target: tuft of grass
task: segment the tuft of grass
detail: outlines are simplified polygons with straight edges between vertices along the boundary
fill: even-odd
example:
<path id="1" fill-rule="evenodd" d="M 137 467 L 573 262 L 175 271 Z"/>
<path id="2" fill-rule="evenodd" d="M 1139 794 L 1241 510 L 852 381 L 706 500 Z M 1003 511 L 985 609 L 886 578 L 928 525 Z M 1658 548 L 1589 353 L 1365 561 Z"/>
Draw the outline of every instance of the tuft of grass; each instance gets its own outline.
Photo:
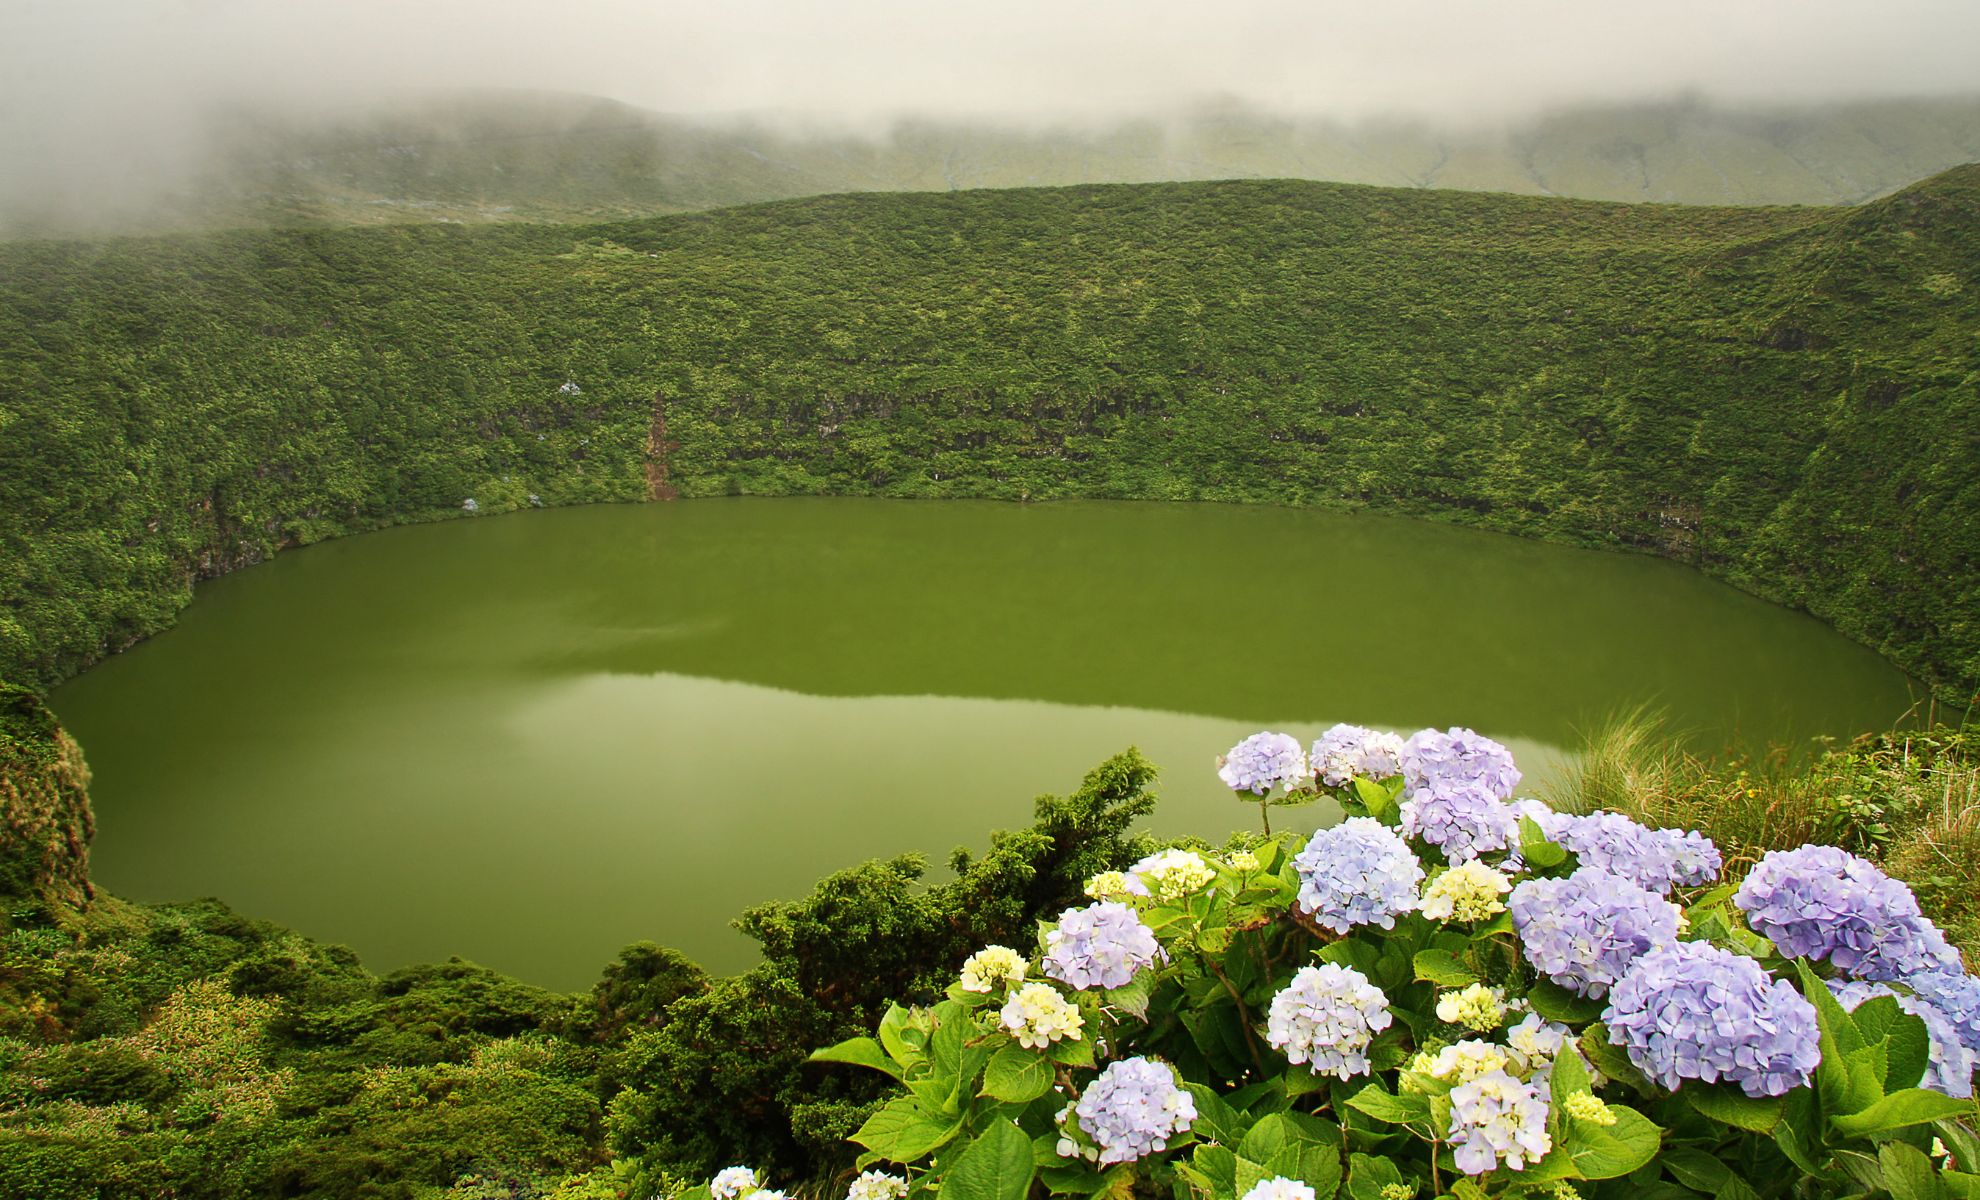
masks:
<path id="1" fill-rule="evenodd" d="M 1760 754 L 1703 754 L 1688 748 L 1657 713 L 1639 709 L 1615 717 L 1588 735 L 1575 764 L 1545 798 L 1564 812 L 1616 811 L 1652 828 L 1692 828 L 1712 838 L 1725 856 L 1727 882 L 1737 882 L 1765 853 L 1813 843 L 1832 844 L 1871 860 L 1912 887 L 1922 907 L 1972 962 L 1980 956 L 1980 821 L 1980 731 L 1946 726 L 1865 735 L 1843 746 L 1828 746 L 1811 755 L 1776 746 Z"/>

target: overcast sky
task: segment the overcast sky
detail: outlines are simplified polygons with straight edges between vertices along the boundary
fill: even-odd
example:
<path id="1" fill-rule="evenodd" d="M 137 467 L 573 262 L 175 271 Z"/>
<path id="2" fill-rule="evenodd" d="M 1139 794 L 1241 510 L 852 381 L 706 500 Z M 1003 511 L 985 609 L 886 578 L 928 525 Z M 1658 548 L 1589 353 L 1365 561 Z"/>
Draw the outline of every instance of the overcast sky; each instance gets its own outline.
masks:
<path id="1" fill-rule="evenodd" d="M 408 87 L 515 86 L 595 93 L 674 112 L 776 109 L 860 118 L 902 112 L 1033 117 L 1147 110 L 1205 94 L 1231 95 L 1267 108 L 1352 115 L 1399 109 L 1446 117 L 1501 114 L 1552 104 L 1698 91 L 1719 99 L 1796 99 L 1971 90 L 1980 85 L 1980 2 L 1972 0 L 1178 0 L 254 0 L 0 0 L 0 105 L 16 116 L 82 107 L 95 114 L 170 112 L 219 96 L 348 96 Z"/>
<path id="2" fill-rule="evenodd" d="M 1805 101 L 1980 91 L 1980 0 L 941 0 L 81 0 L 0 0 L 0 178 L 171 158 L 213 102 L 325 104 L 415 89 L 519 87 L 597 94 L 676 114 L 774 110 L 822 121 L 868 123 L 904 114 L 1013 120 L 1088 120 L 1178 108 L 1204 97 L 1228 97 L 1266 109 L 1350 118 L 1398 112 L 1449 122 L 1512 120 L 1548 106 L 1699 94 L 1718 101 Z"/>

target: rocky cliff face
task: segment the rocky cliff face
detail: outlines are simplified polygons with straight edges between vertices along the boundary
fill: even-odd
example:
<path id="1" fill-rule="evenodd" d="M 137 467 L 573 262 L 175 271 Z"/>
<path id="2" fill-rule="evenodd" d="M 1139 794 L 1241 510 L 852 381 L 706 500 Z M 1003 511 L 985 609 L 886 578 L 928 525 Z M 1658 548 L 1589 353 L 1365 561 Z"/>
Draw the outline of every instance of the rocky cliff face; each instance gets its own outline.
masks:
<path id="1" fill-rule="evenodd" d="M 24 903 L 80 909 L 95 897 L 88 876 L 88 850 L 95 828 L 87 791 L 89 773 L 79 746 L 64 732 L 41 700 L 27 690 L 0 683 L 0 903 L 17 910 Z"/>

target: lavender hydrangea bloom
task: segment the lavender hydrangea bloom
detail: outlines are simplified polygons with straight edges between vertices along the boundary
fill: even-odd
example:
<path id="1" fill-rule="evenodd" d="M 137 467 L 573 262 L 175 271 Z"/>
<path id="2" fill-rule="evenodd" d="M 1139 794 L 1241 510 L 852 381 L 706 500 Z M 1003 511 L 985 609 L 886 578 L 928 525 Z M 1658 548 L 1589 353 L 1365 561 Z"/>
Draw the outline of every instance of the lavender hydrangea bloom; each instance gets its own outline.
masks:
<path id="1" fill-rule="evenodd" d="M 1348 724 L 1336 724 L 1312 744 L 1310 761 L 1321 782 L 1330 787 L 1345 787 L 1357 776 L 1373 780 L 1385 780 L 1401 773 L 1401 753 L 1405 742 L 1397 735 Z"/>
<path id="2" fill-rule="evenodd" d="M 1507 905 L 1527 957 L 1536 970 L 1581 996 L 1600 997 L 1622 976 L 1639 956 L 1676 942 L 1680 912 L 1675 905 L 1619 876 L 1594 867 L 1581 867 L 1566 878 L 1529 879 L 1514 888 Z"/>
<path id="3" fill-rule="evenodd" d="M 1283 733 L 1261 732 L 1243 739 L 1218 761 L 1220 779 L 1233 790 L 1263 796 L 1282 784 L 1290 789 L 1308 785 L 1313 773 L 1298 739 Z"/>
<path id="4" fill-rule="evenodd" d="M 1454 727 L 1446 731 L 1427 729 L 1416 732 L 1405 742 L 1399 760 L 1409 791 L 1447 795 L 1461 791 L 1475 791 L 1499 801 L 1510 800 L 1521 777 L 1509 749 L 1466 728 Z"/>
<path id="5" fill-rule="evenodd" d="M 1742 883 L 1732 899 L 1755 931 L 1770 939 L 1785 956 L 1826 959 L 1850 976 L 1877 980 L 1902 979 L 1923 972 L 1957 965 L 1959 959 L 1938 930 L 1921 912 L 1911 891 L 1867 861 L 1832 847 L 1806 844 L 1796 850 L 1768 852 Z"/>
<path id="6" fill-rule="evenodd" d="M 1152 1152 L 1166 1149 L 1168 1140 L 1191 1126 L 1197 1115 L 1192 1096 L 1178 1086 L 1173 1069 L 1159 1061 L 1138 1056 L 1112 1063 L 1084 1089 L 1075 1107 L 1080 1128 L 1100 1147 L 1098 1162 L 1103 1165 L 1135 1161 Z"/>
<path id="7" fill-rule="evenodd" d="M 1711 883 L 1718 879 L 1723 868 L 1723 856 L 1712 840 L 1697 832 L 1674 829 L 1664 829 L 1657 832 L 1671 841 L 1676 863 L 1676 873 L 1672 879 L 1677 886 L 1698 887 Z"/>
<path id="8" fill-rule="evenodd" d="M 1518 844 L 1518 818 L 1510 806 L 1477 790 L 1459 790 L 1446 793 L 1418 791 L 1400 806 L 1400 826 L 1403 833 L 1438 847 L 1450 863 L 1463 863 L 1486 853 L 1508 849 Z"/>
<path id="9" fill-rule="evenodd" d="M 1063 912 L 1058 927 L 1046 935 L 1047 952 L 1042 963 L 1045 974 L 1076 989 L 1122 987 L 1142 969 L 1166 957 L 1152 931 L 1128 905 L 1110 901 Z"/>
<path id="10" fill-rule="evenodd" d="M 1612 1042 L 1623 1047 L 1632 1064 L 1666 1088 L 1676 1090 L 1684 1079 L 1736 1082 L 1748 1096 L 1776 1096 L 1807 1083 L 1821 1056 L 1815 1008 L 1792 985 L 1771 979 L 1756 961 L 1703 942 L 1685 942 L 1658 949 L 1639 957 L 1615 987 L 1603 1016 Z"/>
<path id="11" fill-rule="evenodd" d="M 1920 1018 L 1926 1026 L 1929 1046 L 1927 1066 L 1919 1085 L 1958 1099 L 1969 1099 L 1973 1093 L 1973 1075 L 1980 1062 L 1973 1051 L 1963 1044 L 1958 1030 L 1947 1015 L 1930 1002 L 1917 996 L 1902 994 L 1885 984 L 1856 981 L 1831 980 L 1828 985 L 1843 1008 L 1852 1011 L 1874 997 L 1889 996 L 1895 999 L 1900 1009 Z"/>
<path id="12" fill-rule="evenodd" d="M 1542 827 L 1550 839 L 1576 855 L 1579 864 L 1599 867 L 1629 879 L 1647 890 L 1666 895 L 1675 886 L 1697 886 L 1718 877 L 1722 859 L 1714 843 L 1699 834 L 1678 830 L 1651 830 L 1622 815 L 1609 811 L 1577 816 L 1557 816 Z"/>
<path id="13" fill-rule="evenodd" d="M 1980 979 L 1959 969 L 1927 971 L 1910 977 L 1907 982 L 1920 998 L 1932 1004 L 1948 1018 L 1961 1042 L 1968 1049 L 1980 1054 Z"/>
<path id="14" fill-rule="evenodd" d="M 1375 924 L 1392 929 L 1395 917 L 1416 907 L 1418 886 L 1425 873 L 1406 843 L 1393 830 L 1368 817 L 1352 817 L 1335 826 L 1317 831 L 1292 863 L 1300 881 L 1297 905 L 1324 926 L 1340 934 L 1357 925 Z"/>
<path id="15" fill-rule="evenodd" d="M 1370 1072 L 1366 1051 L 1375 1035 L 1394 1022 L 1385 994 L 1358 971 L 1332 962 L 1300 969 L 1289 985 L 1274 996 L 1268 1012 L 1267 1042 L 1284 1052 L 1292 1064 L 1308 1063 L 1313 1074 L 1331 1074 L 1343 1080 Z"/>

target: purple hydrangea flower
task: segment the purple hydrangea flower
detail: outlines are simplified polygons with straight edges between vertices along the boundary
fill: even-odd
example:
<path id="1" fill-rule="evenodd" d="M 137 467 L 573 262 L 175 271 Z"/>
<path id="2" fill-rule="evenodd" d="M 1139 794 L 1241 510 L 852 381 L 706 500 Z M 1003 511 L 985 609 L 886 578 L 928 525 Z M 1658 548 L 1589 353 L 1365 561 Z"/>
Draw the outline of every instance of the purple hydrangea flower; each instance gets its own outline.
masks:
<path id="1" fill-rule="evenodd" d="M 1655 831 L 1671 841 L 1677 869 L 1672 881 L 1677 885 L 1685 887 L 1701 887 L 1718 879 L 1723 868 L 1723 856 L 1712 840 L 1694 831 L 1665 829 Z"/>
<path id="2" fill-rule="evenodd" d="M 1748 1096 L 1775 1096 L 1808 1083 L 1821 1056 L 1815 1007 L 1789 984 L 1771 979 L 1756 961 L 1703 942 L 1681 942 L 1639 956 L 1615 987 L 1603 1016 L 1612 1042 L 1623 1047 L 1632 1064 L 1666 1088 L 1676 1090 L 1684 1079 L 1736 1082 Z"/>
<path id="3" fill-rule="evenodd" d="M 1330 787 L 1345 787 L 1357 776 L 1372 780 L 1385 780 L 1401 773 L 1401 753 L 1405 742 L 1397 735 L 1347 724 L 1335 724 L 1313 743 L 1310 757 L 1311 765 L 1322 783 Z"/>
<path id="4" fill-rule="evenodd" d="M 1292 1064 L 1308 1063 L 1313 1074 L 1331 1074 L 1342 1080 L 1371 1071 L 1366 1052 L 1375 1035 L 1393 1024 L 1386 995 L 1357 970 L 1332 963 L 1301 968 L 1288 985 L 1274 996 L 1267 1017 L 1267 1042 L 1284 1052 Z"/>
<path id="5" fill-rule="evenodd" d="M 1218 761 L 1220 779 L 1233 790 L 1263 796 L 1282 784 L 1289 789 L 1305 786 L 1311 782 L 1312 772 L 1303 749 L 1298 740 L 1287 734 L 1261 732 L 1243 739 Z"/>
<path id="6" fill-rule="evenodd" d="M 1512 807 L 1478 790 L 1460 790 L 1444 793 L 1427 791 L 1416 792 L 1400 806 L 1400 827 L 1403 833 L 1438 847 L 1450 863 L 1461 863 L 1485 854 L 1518 846 L 1518 819 Z"/>
<path id="7" fill-rule="evenodd" d="M 1047 933 L 1043 973 L 1076 989 L 1125 987 L 1140 970 L 1166 957 L 1152 931 L 1128 905 L 1110 901 L 1063 912 L 1058 927 Z"/>
<path id="8" fill-rule="evenodd" d="M 1828 985 L 1843 1008 L 1852 1012 L 1866 1001 L 1879 996 L 1891 996 L 1902 1010 L 1920 1018 L 1926 1026 L 1929 1046 L 1927 1067 L 1919 1085 L 1958 1099 L 1969 1099 L 1973 1093 L 1973 1074 L 1980 1062 L 1973 1051 L 1964 1045 L 1951 1019 L 1934 1005 L 1921 997 L 1903 994 L 1882 983 L 1831 980 Z"/>
<path id="9" fill-rule="evenodd" d="M 1980 1054 L 1980 979 L 1959 969 L 1926 971 L 1912 976 L 1906 981 L 1920 998 L 1932 1004 L 1949 1019 L 1963 1046 Z"/>
<path id="10" fill-rule="evenodd" d="M 1676 885 L 1695 886 L 1717 877 L 1722 859 L 1714 843 L 1698 834 L 1677 830 L 1651 830 L 1622 815 L 1609 811 L 1577 816 L 1557 816 L 1542 826 L 1551 841 L 1576 854 L 1579 865 L 1598 867 L 1624 877 L 1649 891 L 1666 894 Z"/>
<path id="11" fill-rule="evenodd" d="M 1292 863 L 1300 881 L 1297 904 L 1320 924 L 1340 934 L 1357 925 L 1378 924 L 1385 929 L 1393 928 L 1395 917 L 1416 907 L 1418 885 L 1424 878 L 1424 870 L 1403 839 L 1392 830 L 1369 817 L 1355 817 L 1316 832 Z"/>
<path id="12" fill-rule="evenodd" d="M 1507 748 L 1466 728 L 1454 727 L 1447 731 L 1427 729 L 1416 732 L 1405 743 L 1399 760 L 1409 791 L 1446 795 L 1461 791 L 1474 791 L 1499 801 L 1510 800 L 1521 776 Z"/>
<path id="13" fill-rule="evenodd" d="M 1675 943 L 1680 912 L 1675 905 L 1623 878 L 1594 867 L 1581 867 L 1568 877 L 1530 879 L 1514 888 L 1507 905 L 1529 963 L 1553 981 L 1583 996 L 1601 997 L 1640 956 Z"/>
<path id="14" fill-rule="evenodd" d="M 1959 959 L 1938 930 L 1921 912 L 1911 891 L 1867 861 L 1833 847 L 1806 844 L 1795 850 L 1766 853 L 1740 886 L 1732 899 L 1755 931 L 1770 939 L 1785 956 L 1830 960 L 1839 970 L 1858 978 L 1889 980 L 1956 965 Z"/>
<path id="15" fill-rule="evenodd" d="M 1458 1170 L 1474 1176 L 1493 1170 L 1502 1163 L 1515 1171 L 1546 1156 L 1553 1146 L 1547 1128 L 1548 1106 L 1545 1094 L 1537 1086 L 1521 1081 L 1503 1071 L 1494 1071 L 1454 1087 L 1449 1094 L 1451 1109 L 1447 1134 Z"/>
<path id="16" fill-rule="evenodd" d="M 1166 1149 L 1168 1140 L 1191 1126 L 1197 1115 L 1192 1096 L 1178 1086 L 1173 1069 L 1159 1060 L 1137 1057 L 1112 1063 L 1084 1089 L 1075 1107 L 1079 1128 L 1100 1147 L 1098 1162 L 1103 1165 L 1135 1161 L 1152 1152 Z"/>

